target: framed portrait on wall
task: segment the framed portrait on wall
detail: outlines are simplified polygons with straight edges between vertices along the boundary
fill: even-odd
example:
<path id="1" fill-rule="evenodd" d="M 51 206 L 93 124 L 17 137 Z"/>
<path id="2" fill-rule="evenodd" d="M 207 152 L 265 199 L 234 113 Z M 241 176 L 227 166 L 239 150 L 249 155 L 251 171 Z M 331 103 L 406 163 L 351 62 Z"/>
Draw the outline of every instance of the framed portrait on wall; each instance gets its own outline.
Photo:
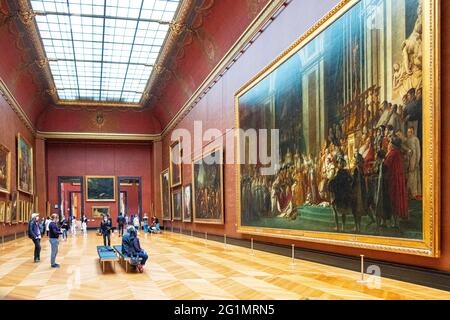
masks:
<path id="1" fill-rule="evenodd" d="M 86 176 L 86 201 L 91 202 L 116 202 L 116 178 L 113 176 Z"/>
<path id="2" fill-rule="evenodd" d="M 0 201 L 0 223 L 5 223 L 6 215 L 6 201 Z"/>
<path id="3" fill-rule="evenodd" d="M 188 184 L 190 185 L 186 185 L 183 189 L 183 222 L 192 222 L 193 215 L 192 214 L 192 184 Z"/>
<path id="4" fill-rule="evenodd" d="M 18 208 L 19 195 L 16 191 L 11 193 L 10 212 L 10 216 L 9 223 L 12 224 L 17 224 L 18 222 L 18 213 L 19 215 Z"/>
<path id="5" fill-rule="evenodd" d="M 206 152 L 200 157 L 194 160 L 192 164 L 193 205 L 194 223 L 217 224 L 224 224 L 223 193 L 223 148 L 216 148 Z"/>
<path id="6" fill-rule="evenodd" d="M 180 189 L 172 191 L 172 217 L 174 221 L 182 221 L 182 210 L 183 202 L 182 191 L 183 190 Z"/>
<path id="7" fill-rule="evenodd" d="M 440 110 L 440 0 L 369 1 L 361 0 L 344 0 L 328 15 L 309 30 L 288 49 L 240 89 L 235 95 L 236 127 L 244 132 L 248 130 L 278 130 L 279 142 L 277 146 L 280 159 L 270 176 L 263 173 L 261 159 L 254 163 L 245 162 L 237 166 L 237 210 L 238 232 L 248 234 L 432 257 L 440 256 Z M 238 150 L 238 159 L 249 159 L 251 148 L 247 144 Z M 274 145 L 267 142 L 268 151 Z"/>
<path id="8" fill-rule="evenodd" d="M 103 219 L 104 216 L 109 216 L 110 214 L 110 207 L 104 206 L 95 206 L 93 207 L 92 208 L 92 219 Z"/>
<path id="9" fill-rule="evenodd" d="M 33 163 L 33 149 L 30 144 L 22 135 L 18 134 L 17 143 L 17 177 L 18 183 L 17 187 L 18 191 L 33 195 L 34 189 Z"/>
<path id="10" fill-rule="evenodd" d="M 11 224 L 12 215 L 11 214 L 11 201 L 6 201 L 5 206 L 5 216 L 4 223 L 7 224 Z"/>
<path id="11" fill-rule="evenodd" d="M 170 176 L 169 169 L 165 169 L 161 174 L 160 177 L 160 181 L 161 203 L 161 208 L 163 216 L 163 220 L 166 221 L 170 221 L 172 220 L 171 211 L 171 197 Z"/>
<path id="12" fill-rule="evenodd" d="M 182 147 L 181 140 L 179 140 L 175 142 L 170 146 L 170 172 L 171 186 L 172 188 L 180 186 L 182 183 Z"/>
<path id="13" fill-rule="evenodd" d="M 23 200 L 19 200 L 17 203 L 17 221 L 18 223 L 22 223 L 23 221 L 23 216 L 25 207 L 24 204 L 25 204 Z"/>
<path id="14" fill-rule="evenodd" d="M 7 148 L 3 145 L 0 144 L 0 193 L 5 193 L 9 194 L 10 192 L 11 167 L 11 153 L 8 148 Z"/>
<path id="15" fill-rule="evenodd" d="M 120 194 L 120 214 L 128 215 L 128 201 L 127 192 L 125 191 L 121 191 Z"/>

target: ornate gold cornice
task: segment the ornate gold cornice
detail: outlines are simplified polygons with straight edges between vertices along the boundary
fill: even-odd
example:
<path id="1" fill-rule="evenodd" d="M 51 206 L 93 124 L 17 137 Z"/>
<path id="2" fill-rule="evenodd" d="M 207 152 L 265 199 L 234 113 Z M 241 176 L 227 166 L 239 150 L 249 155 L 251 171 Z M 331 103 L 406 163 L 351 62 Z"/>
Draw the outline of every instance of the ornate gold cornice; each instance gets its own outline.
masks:
<path id="1" fill-rule="evenodd" d="M 42 139 L 50 139 L 73 140 L 103 140 L 126 141 L 161 141 L 161 134 L 130 134 L 108 133 L 84 133 L 62 132 L 43 132 L 39 131 L 36 133 L 36 137 Z"/>
<path id="2" fill-rule="evenodd" d="M 22 108 L 19 103 L 15 98 L 8 88 L 6 84 L 0 76 L 0 93 L 1 95 L 12 109 L 17 115 L 19 118 L 34 135 L 36 131 L 34 126 L 32 122 Z"/>

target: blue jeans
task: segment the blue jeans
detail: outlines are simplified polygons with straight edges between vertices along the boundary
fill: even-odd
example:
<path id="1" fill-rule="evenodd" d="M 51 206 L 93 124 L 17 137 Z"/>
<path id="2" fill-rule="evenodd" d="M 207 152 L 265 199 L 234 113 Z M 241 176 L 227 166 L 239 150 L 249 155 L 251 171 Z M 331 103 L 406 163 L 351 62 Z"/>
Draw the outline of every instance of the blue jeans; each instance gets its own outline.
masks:
<path id="1" fill-rule="evenodd" d="M 148 259 L 148 255 L 143 249 L 142 251 L 138 253 L 138 256 L 143 259 L 142 260 L 141 264 L 144 265 L 145 265 L 145 264 Z"/>
<path id="2" fill-rule="evenodd" d="M 52 266 L 56 264 L 56 258 L 58 251 L 59 240 L 51 238 L 49 241 L 50 241 L 51 247 L 51 264 Z"/>

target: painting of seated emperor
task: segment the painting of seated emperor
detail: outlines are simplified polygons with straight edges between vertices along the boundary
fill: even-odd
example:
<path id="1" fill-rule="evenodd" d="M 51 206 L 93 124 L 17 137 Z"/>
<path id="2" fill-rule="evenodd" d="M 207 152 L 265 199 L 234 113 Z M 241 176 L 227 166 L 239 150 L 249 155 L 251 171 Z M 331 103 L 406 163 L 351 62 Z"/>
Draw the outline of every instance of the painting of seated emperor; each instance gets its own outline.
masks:
<path id="1" fill-rule="evenodd" d="M 423 150 L 425 145 L 422 95 L 424 87 L 423 60 L 423 4 L 429 0 L 357 0 L 353 6 L 285 60 L 266 72 L 237 94 L 237 109 L 240 129 L 278 129 L 280 162 L 273 175 L 262 175 L 259 164 L 240 164 L 240 181 L 238 189 L 240 193 L 240 225 L 244 228 L 308 231 L 319 233 L 347 234 L 400 239 L 423 240 Z"/>

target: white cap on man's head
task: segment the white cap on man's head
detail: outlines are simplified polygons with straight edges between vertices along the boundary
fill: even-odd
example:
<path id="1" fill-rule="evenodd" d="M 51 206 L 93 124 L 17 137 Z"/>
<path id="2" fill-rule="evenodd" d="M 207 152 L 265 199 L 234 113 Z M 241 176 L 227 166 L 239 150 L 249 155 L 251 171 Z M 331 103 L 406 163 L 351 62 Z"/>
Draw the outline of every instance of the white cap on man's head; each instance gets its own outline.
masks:
<path id="1" fill-rule="evenodd" d="M 32 219 L 34 219 L 39 216 L 39 213 L 33 213 L 31 216 Z"/>

